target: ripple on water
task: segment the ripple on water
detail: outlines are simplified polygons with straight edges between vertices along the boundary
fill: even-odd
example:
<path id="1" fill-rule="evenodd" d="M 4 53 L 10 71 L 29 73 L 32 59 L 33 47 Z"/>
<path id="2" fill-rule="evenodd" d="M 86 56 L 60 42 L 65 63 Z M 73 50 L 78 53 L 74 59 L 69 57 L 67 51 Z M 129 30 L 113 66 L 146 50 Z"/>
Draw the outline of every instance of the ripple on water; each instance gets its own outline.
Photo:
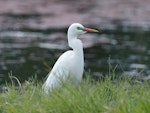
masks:
<path id="1" fill-rule="evenodd" d="M 24 75 L 28 77 L 32 75 L 38 74 L 38 76 L 45 77 L 47 72 L 45 68 L 48 68 L 44 65 L 53 66 L 57 58 L 65 51 L 69 49 L 67 41 L 66 34 L 64 33 L 60 33 L 56 32 L 52 33 L 47 33 L 45 34 L 41 32 L 30 32 L 14 31 L 10 32 L 6 32 L 0 32 L 0 52 L 1 56 L 0 61 L 0 66 L 2 67 L 0 70 L 0 74 L 6 76 L 10 70 L 15 71 L 16 75 L 20 74 L 20 79 L 24 78 Z M 150 53 L 148 44 L 143 44 L 144 42 L 139 41 L 137 37 L 135 39 L 133 35 L 125 34 L 105 34 L 99 35 L 91 34 L 87 34 L 80 37 L 83 42 L 84 46 L 85 60 L 85 70 L 90 69 L 93 74 L 93 76 L 97 77 L 102 75 L 108 73 L 109 67 L 111 63 L 112 71 L 114 68 L 116 72 L 128 71 L 132 74 L 135 74 L 135 68 L 131 68 L 136 64 L 136 68 L 139 68 L 138 65 L 141 64 L 145 65 L 148 68 L 142 69 L 145 71 L 144 74 L 148 75 L 149 67 L 149 57 Z M 148 40 L 144 43 L 149 42 Z"/>

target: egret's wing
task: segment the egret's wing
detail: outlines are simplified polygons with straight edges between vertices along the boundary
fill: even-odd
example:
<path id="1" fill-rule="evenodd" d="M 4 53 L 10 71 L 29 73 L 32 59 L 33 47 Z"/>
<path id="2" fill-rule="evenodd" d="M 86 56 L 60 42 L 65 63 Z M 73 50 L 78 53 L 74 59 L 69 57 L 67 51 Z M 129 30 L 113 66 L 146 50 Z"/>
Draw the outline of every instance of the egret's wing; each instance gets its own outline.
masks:
<path id="1" fill-rule="evenodd" d="M 66 80 L 68 78 L 70 65 L 70 61 L 71 57 L 73 54 L 73 52 L 72 51 L 68 51 L 66 52 L 60 56 L 58 60 L 56 62 L 52 70 L 51 71 L 48 75 L 48 77 L 43 87 L 44 87 L 45 90 L 50 89 L 51 89 L 56 86 L 60 84 L 61 80 Z"/>

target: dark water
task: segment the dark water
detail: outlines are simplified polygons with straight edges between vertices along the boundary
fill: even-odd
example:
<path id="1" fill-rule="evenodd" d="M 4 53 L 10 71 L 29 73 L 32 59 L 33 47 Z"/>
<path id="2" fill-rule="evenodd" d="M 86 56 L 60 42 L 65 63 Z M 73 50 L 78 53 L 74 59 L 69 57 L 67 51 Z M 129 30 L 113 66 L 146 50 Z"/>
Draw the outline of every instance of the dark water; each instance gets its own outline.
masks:
<path id="1" fill-rule="evenodd" d="M 0 82 L 1 84 L 8 80 L 8 73 L 12 72 L 12 75 L 17 77 L 21 81 L 27 80 L 33 76 L 37 76 L 41 80 L 45 78 L 50 69 L 49 67 L 52 67 L 56 60 L 63 52 L 67 50 L 67 40 L 61 37 L 63 34 L 65 37 L 65 32 L 60 31 L 60 38 L 55 38 L 55 36 L 52 36 L 53 32 L 48 33 L 46 32 L 24 31 L 7 30 L 0 32 L 0 71 Z M 127 30 L 128 31 L 119 30 L 107 31 L 103 31 L 97 35 L 91 34 L 98 39 L 105 37 L 113 40 L 113 43 L 105 43 L 101 44 L 99 43 L 95 44 L 91 47 L 86 48 L 84 49 L 85 57 L 85 71 L 91 71 L 92 75 L 98 77 L 102 74 L 106 74 L 110 71 L 114 71 L 118 75 L 127 72 L 125 71 L 132 72 L 134 68 L 141 69 L 140 72 L 144 73 L 145 76 L 148 76 L 150 74 L 149 70 L 150 64 L 150 32 L 142 30 L 138 30 L 133 31 Z M 87 42 L 82 42 L 85 43 Z"/>

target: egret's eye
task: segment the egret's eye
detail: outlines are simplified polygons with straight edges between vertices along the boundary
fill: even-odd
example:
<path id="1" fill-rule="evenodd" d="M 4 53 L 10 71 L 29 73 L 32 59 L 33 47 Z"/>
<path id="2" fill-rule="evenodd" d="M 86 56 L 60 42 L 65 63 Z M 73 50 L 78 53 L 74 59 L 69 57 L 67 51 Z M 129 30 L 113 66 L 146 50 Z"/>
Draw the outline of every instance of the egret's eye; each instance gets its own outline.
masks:
<path id="1" fill-rule="evenodd" d="M 83 30 L 83 28 L 81 27 L 77 27 L 78 30 Z"/>

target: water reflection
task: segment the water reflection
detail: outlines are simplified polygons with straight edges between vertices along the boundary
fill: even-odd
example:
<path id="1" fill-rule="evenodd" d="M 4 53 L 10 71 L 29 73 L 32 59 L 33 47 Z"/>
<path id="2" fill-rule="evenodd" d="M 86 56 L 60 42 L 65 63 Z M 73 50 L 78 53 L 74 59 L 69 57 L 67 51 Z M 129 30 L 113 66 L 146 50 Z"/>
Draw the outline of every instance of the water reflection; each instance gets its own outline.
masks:
<path id="1" fill-rule="evenodd" d="M 3 83 L 8 78 L 8 74 L 11 70 L 13 75 L 14 76 L 18 77 L 20 81 L 26 80 L 30 77 L 36 75 L 39 79 L 43 79 L 47 75 L 48 71 L 46 65 L 52 67 L 57 58 L 65 51 L 69 48 L 68 47 L 65 33 L 61 32 L 49 33 L 51 34 L 40 32 L 34 32 L 12 31 L 4 31 L 0 33 L 0 55 L 1 53 L 0 64 L 1 67 L 0 72 L 0 83 Z M 81 41 L 82 39 L 84 44 L 85 62 L 85 70 L 87 71 L 90 69 L 93 75 L 94 76 L 99 77 L 103 74 L 107 74 L 110 69 L 115 69 L 115 72 L 119 74 L 137 75 L 137 73 L 143 71 L 144 71 L 145 76 L 150 74 L 149 68 L 150 64 L 150 59 L 149 61 L 150 53 L 150 38 L 149 40 L 150 35 L 149 33 L 141 32 L 123 33 L 125 32 L 105 33 L 97 35 L 89 34 L 81 37 Z M 140 70 L 138 72 L 137 67 Z M 141 67 L 138 66 L 143 66 Z"/>

